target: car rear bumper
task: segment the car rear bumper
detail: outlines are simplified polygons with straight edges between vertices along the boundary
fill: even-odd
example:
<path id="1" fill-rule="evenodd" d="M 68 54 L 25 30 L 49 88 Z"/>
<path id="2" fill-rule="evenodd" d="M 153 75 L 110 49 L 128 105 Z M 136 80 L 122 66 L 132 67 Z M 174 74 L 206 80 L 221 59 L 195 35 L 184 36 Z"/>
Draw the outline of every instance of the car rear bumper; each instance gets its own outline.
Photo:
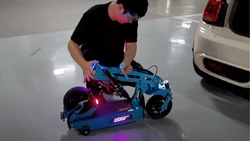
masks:
<path id="1" fill-rule="evenodd" d="M 200 23 L 195 37 L 193 50 L 194 52 L 194 63 L 200 70 L 209 75 L 227 82 L 244 88 L 250 88 L 249 76 L 250 72 L 249 56 L 250 56 L 249 46 L 249 42 L 245 42 L 244 40 L 236 40 L 227 38 L 217 33 L 218 29 L 217 28 L 215 32 L 212 26 L 204 23 Z M 220 30 L 224 30 L 221 27 Z"/>
<path id="2" fill-rule="evenodd" d="M 219 60 L 203 53 L 199 54 L 197 54 L 194 59 L 196 61 L 194 61 L 197 67 L 203 72 L 209 75 L 219 79 L 235 85 L 241 87 L 246 88 L 250 88 L 249 75 L 249 71 L 245 71 L 237 68 L 239 73 L 232 76 L 232 75 L 234 71 L 229 71 L 225 69 L 221 72 L 219 71 L 215 71 L 217 67 L 216 66 L 219 66 L 220 69 L 221 67 L 222 66 L 218 64 L 221 64 L 227 66 L 228 63 L 225 62 L 221 60 Z M 206 59 L 208 59 L 218 63 L 217 65 L 213 64 L 211 65 L 207 65 L 205 62 Z M 215 66 L 215 69 L 211 69 L 213 65 L 214 66 Z M 238 79 L 237 77 L 234 77 L 238 75 Z M 240 72 L 244 72 L 245 73 L 240 73 Z"/>

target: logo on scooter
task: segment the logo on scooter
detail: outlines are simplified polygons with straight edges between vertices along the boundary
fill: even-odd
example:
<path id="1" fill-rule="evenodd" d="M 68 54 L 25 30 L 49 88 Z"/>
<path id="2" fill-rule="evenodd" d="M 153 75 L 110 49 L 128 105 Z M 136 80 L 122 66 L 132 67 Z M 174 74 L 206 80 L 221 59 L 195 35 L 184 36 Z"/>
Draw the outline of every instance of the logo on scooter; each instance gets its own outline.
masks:
<path id="1" fill-rule="evenodd" d="M 110 119 L 111 124 L 112 123 L 116 123 L 124 121 L 131 119 L 133 119 L 133 115 L 131 114 L 129 115 L 125 115 L 117 117 L 114 117 Z"/>

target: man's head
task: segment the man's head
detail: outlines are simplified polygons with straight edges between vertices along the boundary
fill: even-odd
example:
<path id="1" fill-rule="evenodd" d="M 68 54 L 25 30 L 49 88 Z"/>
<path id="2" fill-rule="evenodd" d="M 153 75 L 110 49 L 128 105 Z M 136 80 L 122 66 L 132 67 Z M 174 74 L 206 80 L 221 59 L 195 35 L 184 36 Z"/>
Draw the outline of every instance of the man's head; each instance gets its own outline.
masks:
<path id="1" fill-rule="evenodd" d="M 148 0 L 117 0 L 116 3 L 118 6 L 119 10 L 122 10 L 122 15 L 127 17 L 127 22 L 131 23 L 132 22 L 136 20 L 137 20 L 145 15 L 147 11 L 148 7 Z M 126 21 L 121 21 L 120 23 L 126 23 Z M 119 19 L 115 19 L 118 21 L 119 22 Z M 123 19 L 125 19 L 124 17 Z"/>
<path id="2" fill-rule="evenodd" d="M 146 13 L 148 8 L 148 0 L 117 0 L 118 5 L 119 4 L 122 4 L 124 7 L 125 13 L 128 12 L 133 16 L 136 15 L 139 17 L 143 17 Z"/>

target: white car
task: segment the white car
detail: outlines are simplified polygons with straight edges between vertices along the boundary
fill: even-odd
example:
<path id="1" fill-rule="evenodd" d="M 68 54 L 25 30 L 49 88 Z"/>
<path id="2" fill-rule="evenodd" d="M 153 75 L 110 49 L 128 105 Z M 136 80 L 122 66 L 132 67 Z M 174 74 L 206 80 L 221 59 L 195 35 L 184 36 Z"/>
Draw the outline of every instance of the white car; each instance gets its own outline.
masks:
<path id="1" fill-rule="evenodd" d="M 197 74 L 201 76 L 206 79 L 210 79 L 221 80 L 228 83 L 235 85 L 241 88 L 250 88 L 249 76 L 250 72 L 250 66 L 249 62 L 250 50 L 249 41 L 250 43 L 249 28 L 249 0 L 209 0 L 203 15 L 203 19 L 199 23 L 195 37 L 193 46 L 194 68 Z"/>

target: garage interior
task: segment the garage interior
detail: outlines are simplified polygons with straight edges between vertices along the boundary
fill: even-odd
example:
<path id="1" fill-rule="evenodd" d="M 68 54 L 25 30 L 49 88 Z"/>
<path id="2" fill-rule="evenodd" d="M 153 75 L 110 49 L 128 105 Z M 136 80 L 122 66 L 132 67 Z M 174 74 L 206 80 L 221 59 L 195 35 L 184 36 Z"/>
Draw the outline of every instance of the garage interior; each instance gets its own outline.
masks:
<path id="1" fill-rule="evenodd" d="M 78 141 L 86 140 L 97 141 L 101 140 L 106 141 L 185 141 L 249 141 L 249 92 L 204 80 L 196 74 L 193 68 L 193 58 L 192 53 L 193 41 L 199 21 L 202 17 L 207 0 L 149 0 L 149 6 L 147 15 L 139 20 L 138 37 L 138 48 L 135 60 L 142 64 L 145 69 L 155 64 L 158 68 L 157 75 L 170 82 L 173 95 L 173 108 L 168 116 L 159 120 L 150 119 L 146 112 L 143 120 L 128 124 L 94 131 L 87 136 L 80 135 L 73 129 L 69 130 L 66 123 L 60 120 L 60 113 L 63 107 L 63 97 L 67 90 L 76 86 L 84 86 L 82 70 L 69 55 L 67 48 L 67 44 L 74 29 L 84 12 L 96 4 L 109 2 L 109 0 L 26 0 L 20 1 L 16 0 L 0 1 L 0 111 L 1 115 L 0 120 L 1 127 L 0 132 L 0 141 L 25 141 L 29 140 L 44 141 Z M 128 92 L 132 93 L 133 88 L 128 88 Z M 146 96 L 146 101 L 151 97 Z M 152 68 L 152 72 L 156 71 Z"/>

